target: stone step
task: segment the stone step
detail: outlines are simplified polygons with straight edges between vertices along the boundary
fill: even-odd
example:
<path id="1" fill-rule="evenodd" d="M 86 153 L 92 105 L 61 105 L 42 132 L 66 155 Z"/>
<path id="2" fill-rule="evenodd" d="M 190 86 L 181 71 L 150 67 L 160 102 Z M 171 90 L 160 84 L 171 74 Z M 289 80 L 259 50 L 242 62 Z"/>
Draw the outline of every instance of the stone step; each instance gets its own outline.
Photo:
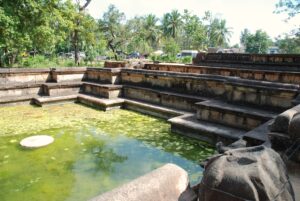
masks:
<path id="1" fill-rule="evenodd" d="M 197 112 L 197 119 L 200 120 L 208 121 L 225 125 L 243 129 L 247 130 L 251 130 L 264 123 L 271 119 L 275 118 L 278 114 L 276 112 L 258 109 L 251 107 L 237 105 L 229 104 L 225 102 L 217 100 L 209 100 L 197 103 L 196 102 Z"/>
<path id="2" fill-rule="evenodd" d="M 82 92 L 93 95 L 110 99 L 114 99 L 122 96 L 122 85 L 103 84 L 96 83 L 92 82 L 83 82 L 83 85 Z"/>
<path id="3" fill-rule="evenodd" d="M 42 86 L 42 90 L 44 95 L 51 96 L 65 95 L 66 94 L 79 93 L 82 85 L 82 82 L 64 82 L 62 83 L 44 83 Z"/>
<path id="4" fill-rule="evenodd" d="M 168 121 L 171 125 L 172 132 L 178 133 L 184 135 L 211 143 L 211 144 L 215 144 L 220 141 L 225 142 L 223 143 L 229 144 L 239 139 L 247 132 L 246 130 L 234 128 L 232 127 L 206 121 L 199 121 L 196 116 L 197 115 L 191 114 L 188 114 L 170 119 Z"/>
<path id="5" fill-rule="evenodd" d="M 179 110 L 172 108 L 166 107 L 148 103 L 147 102 L 137 101 L 131 99 L 125 98 L 123 108 L 131 110 L 145 114 L 165 119 L 167 119 L 171 118 L 185 114 L 187 114 L 187 112 L 180 110 Z"/>
<path id="6" fill-rule="evenodd" d="M 113 109 L 121 108 L 124 102 L 124 100 L 119 98 L 111 99 L 101 98 L 97 96 L 95 96 L 84 94 L 79 94 L 77 98 L 77 101 L 80 103 L 93 107 L 98 108 L 105 111 Z"/>
<path id="7" fill-rule="evenodd" d="M 109 68 L 88 68 L 86 72 L 85 80 L 88 81 L 101 83 L 106 84 L 119 84 L 121 79 L 120 73 L 121 75 L 121 69 Z"/>
<path id="8" fill-rule="evenodd" d="M 57 96 L 50 96 L 46 97 L 46 96 L 43 97 L 33 98 L 33 103 L 34 103 L 39 106 L 44 106 L 46 105 L 59 103 L 66 102 L 76 102 L 78 94 L 69 94 L 71 95 Z"/>
<path id="9" fill-rule="evenodd" d="M 208 100 L 208 98 L 197 96 L 166 91 L 162 90 L 154 89 L 143 87 L 139 87 L 128 85 L 124 85 L 123 90 L 123 96 L 126 98 L 132 99 L 139 100 L 150 103 L 163 106 L 168 107 L 174 108 L 180 110 L 192 111 L 196 111 L 195 103 L 203 101 Z"/>
<path id="10" fill-rule="evenodd" d="M 0 100 L 0 106 L 2 106 L 13 105 L 22 103 L 27 104 L 31 102 L 33 98 L 38 97 L 40 96 L 37 95 L 27 95 L 23 96 L 13 96 L 1 97 Z"/>

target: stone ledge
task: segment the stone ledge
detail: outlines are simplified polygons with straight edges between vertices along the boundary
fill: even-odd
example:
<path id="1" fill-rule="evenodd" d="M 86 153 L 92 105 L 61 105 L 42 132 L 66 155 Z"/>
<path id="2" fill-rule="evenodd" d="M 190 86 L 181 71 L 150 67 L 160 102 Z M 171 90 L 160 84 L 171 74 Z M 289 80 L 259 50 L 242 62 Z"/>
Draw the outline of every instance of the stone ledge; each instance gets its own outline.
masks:
<path id="1" fill-rule="evenodd" d="M 95 96 L 83 94 L 79 94 L 77 98 L 78 102 L 89 106 L 98 108 L 105 111 L 113 109 L 121 108 L 124 102 L 124 100 L 119 98 L 113 99 L 100 98 Z"/>
<path id="2" fill-rule="evenodd" d="M 33 101 L 36 105 L 41 106 L 49 104 L 57 103 L 62 102 L 67 102 L 71 101 L 75 102 L 77 99 L 78 94 L 73 94 L 69 95 L 61 96 L 49 97 L 45 97 L 33 98 Z"/>

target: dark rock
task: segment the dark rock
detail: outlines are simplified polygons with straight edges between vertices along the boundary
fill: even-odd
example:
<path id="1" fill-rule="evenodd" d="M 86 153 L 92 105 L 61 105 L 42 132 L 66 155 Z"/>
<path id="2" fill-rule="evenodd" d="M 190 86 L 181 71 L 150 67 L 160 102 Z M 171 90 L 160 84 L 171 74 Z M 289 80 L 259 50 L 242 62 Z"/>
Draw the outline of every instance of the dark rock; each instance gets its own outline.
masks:
<path id="1" fill-rule="evenodd" d="M 289 125 L 288 132 L 291 139 L 292 140 L 296 140 L 300 138 L 300 112 L 296 114 L 295 114 L 292 119 Z"/>
<path id="2" fill-rule="evenodd" d="M 294 201 L 295 199 L 294 193 L 287 172 L 285 165 L 280 156 L 273 150 L 264 146 L 255 146 L 257 147 L 239 148 L 227 151 L 223 154 L 218 155 L 213 158 L 207 163 L 202 181 L 199 188 L 199 201 L 243 201 L 247 200 L 260 201 L 268 201 L 272 200 L 281 201 Z"/>

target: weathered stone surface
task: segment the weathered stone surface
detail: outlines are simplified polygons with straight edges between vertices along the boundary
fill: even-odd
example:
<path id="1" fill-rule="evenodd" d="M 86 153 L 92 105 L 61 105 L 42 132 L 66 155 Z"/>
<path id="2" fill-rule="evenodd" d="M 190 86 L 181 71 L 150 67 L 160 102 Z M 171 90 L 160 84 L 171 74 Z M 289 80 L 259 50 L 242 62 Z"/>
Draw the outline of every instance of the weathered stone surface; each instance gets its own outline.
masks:
<path id="1" fill-rule="evenodd" d="M 295 199 L 293 189 L 290 182 L 285 165 L 280 156 L 273 150 L 264 146 L 258 146 L 254 147 L 234 149 L 227 151 L 223 154 L 218 155 L 209 160 L 206 166 L 203 178 L 199 188 L 199 201 L 242 201 L 246 200 L 261 201 L 277 200 L 278 201 L 294 201 Z"/>
<path id="2" fill-rule="evenodd" d="M 300 112 L 297 112 L 293 117 L 290 122 L 288 130 L 289 135 L 291 139 L 291 140 L 295 141 L 293 140 L 298 140 L 300 137 Z"/>
<path id="3" fill-rule="evenodd" d="M 184 200 L 180 199 L 182 195 L 186 190 L 189 186 L 189 181 L 187 172 L 181 168 L 173 164 L 168 164 L 151 172 L 124 185 L 109 192 L 103 194 L 90 200 L 91 201 L 167 201 Z"/>
<path id="4" fill-rule="evenodd" d="M 269 129 L 271 132 L 288 133 L 289 124 L 294 115 L 298 112 L 300 112 L 300 105 L 298 105 L 282 113 L 275 118 L 273 123 L 271 125 L 270 123 Z M 300 130 L 299 131 L 300 133 Z"/>

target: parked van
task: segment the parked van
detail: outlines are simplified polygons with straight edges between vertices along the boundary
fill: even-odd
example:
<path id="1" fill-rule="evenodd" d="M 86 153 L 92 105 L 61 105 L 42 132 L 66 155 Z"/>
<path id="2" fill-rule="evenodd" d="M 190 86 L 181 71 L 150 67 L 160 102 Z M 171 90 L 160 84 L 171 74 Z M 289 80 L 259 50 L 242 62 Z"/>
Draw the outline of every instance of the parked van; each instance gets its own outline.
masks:
<path id="1" fill-rule="evenodd" d="M 181 58 L 189 56 L 193 58 L 195 58 L 197 56 L 198 52 L 197 50 L 182 50 L 181 53 L 178 54 L 177 57 Z"/>

